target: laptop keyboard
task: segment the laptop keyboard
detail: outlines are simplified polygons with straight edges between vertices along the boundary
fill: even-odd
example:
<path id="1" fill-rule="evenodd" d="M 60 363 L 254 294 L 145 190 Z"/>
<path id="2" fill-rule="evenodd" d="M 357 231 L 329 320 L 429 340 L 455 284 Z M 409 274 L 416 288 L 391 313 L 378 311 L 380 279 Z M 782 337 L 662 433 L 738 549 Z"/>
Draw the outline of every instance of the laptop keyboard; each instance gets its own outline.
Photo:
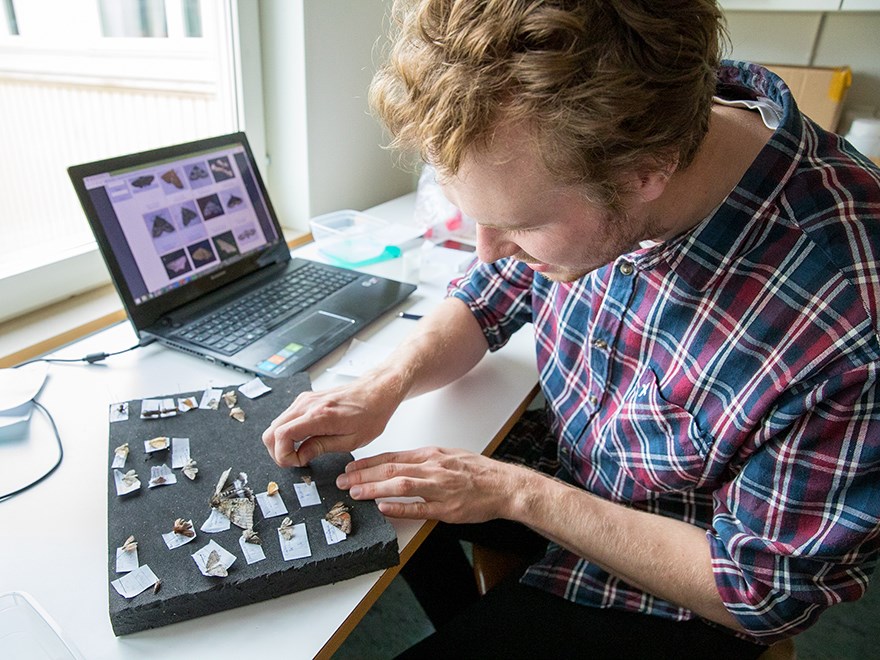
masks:
<path id="1" fill-rule="evenodd" d="M 177 337 L 227 355 L 232 355 L 257 340 L 295 315 L 327 297 L 347 284 L 358 278 L 359 274 L 327 269 L 311 264 L 307 264 L 268 286 L 260 289 L 175 333 Z"/>

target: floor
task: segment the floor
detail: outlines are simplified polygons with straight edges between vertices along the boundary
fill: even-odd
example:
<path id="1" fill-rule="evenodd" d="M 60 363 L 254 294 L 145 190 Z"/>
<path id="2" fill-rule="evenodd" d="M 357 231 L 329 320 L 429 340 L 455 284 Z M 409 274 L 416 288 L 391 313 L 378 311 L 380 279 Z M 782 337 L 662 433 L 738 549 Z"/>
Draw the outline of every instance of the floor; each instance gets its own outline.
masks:
<path id="1" fill-rule="evenodd" d="M 391 584 L 334 656 L 334 660 L 383 660 L 391 658 L 433 632 L 433 628 L 403 579 L 398 577 Z M 818 623 L 799 637 L 796 642 L 798 660 L 880 660 L 880 588 L 876 585 L 862 600 L 837 606 L 826 611 Z"/>

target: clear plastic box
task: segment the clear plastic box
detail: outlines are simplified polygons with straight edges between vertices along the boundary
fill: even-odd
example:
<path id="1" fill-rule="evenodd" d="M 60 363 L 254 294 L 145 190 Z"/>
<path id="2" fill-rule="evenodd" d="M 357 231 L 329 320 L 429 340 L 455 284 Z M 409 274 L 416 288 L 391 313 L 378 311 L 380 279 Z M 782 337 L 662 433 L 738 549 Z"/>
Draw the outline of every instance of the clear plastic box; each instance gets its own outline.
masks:
<path id="1" fill-rule="evenodd" d="M 381 256 L 386 249 L 385 232 L 389 223 L 356 210 L 342 210 L 315 217 L 310 222 L 312 235 L 320 250 L 329 257 L 354 265 L 373 260 Z"/>
<path id="2" fill-rule="evenodd" d="M 82 656 L 74 646 L 65 640 L 61 631 L 57 625 L 27 593 L 14 591 L 0 594 L 0 655 L 6 660 L 82 660 Z"/>

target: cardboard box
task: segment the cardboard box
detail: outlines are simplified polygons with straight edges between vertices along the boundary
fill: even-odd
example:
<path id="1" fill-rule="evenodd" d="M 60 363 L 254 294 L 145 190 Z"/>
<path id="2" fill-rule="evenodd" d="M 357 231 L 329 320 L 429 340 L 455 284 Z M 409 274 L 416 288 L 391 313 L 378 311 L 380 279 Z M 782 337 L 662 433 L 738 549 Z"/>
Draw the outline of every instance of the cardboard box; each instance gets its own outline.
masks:
<path id="1" fill-rule="evenodd" d="M 835 132 L 840 119 L 846 94 L 852 82 L 852 74 L 849 67 L 807 67 L 770 64 L 766 67 L 781 77 L 790 89 L 801 111 L 827 130 Z"/>

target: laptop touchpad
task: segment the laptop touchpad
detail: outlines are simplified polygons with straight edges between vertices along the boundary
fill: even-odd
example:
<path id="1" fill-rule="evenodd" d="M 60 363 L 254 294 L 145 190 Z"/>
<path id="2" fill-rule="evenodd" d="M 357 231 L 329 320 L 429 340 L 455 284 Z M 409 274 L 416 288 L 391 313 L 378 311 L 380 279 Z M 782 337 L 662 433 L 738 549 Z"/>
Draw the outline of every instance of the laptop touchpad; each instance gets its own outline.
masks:
<path id="1" fill-rule="evenodd" d="M 313 345 L 351 326 L 355 321 L 351 319 L 321 311 L 318 311 L 291 327 L 284 335 L 285 341 L 293 341 L 305 346 Z"/>

